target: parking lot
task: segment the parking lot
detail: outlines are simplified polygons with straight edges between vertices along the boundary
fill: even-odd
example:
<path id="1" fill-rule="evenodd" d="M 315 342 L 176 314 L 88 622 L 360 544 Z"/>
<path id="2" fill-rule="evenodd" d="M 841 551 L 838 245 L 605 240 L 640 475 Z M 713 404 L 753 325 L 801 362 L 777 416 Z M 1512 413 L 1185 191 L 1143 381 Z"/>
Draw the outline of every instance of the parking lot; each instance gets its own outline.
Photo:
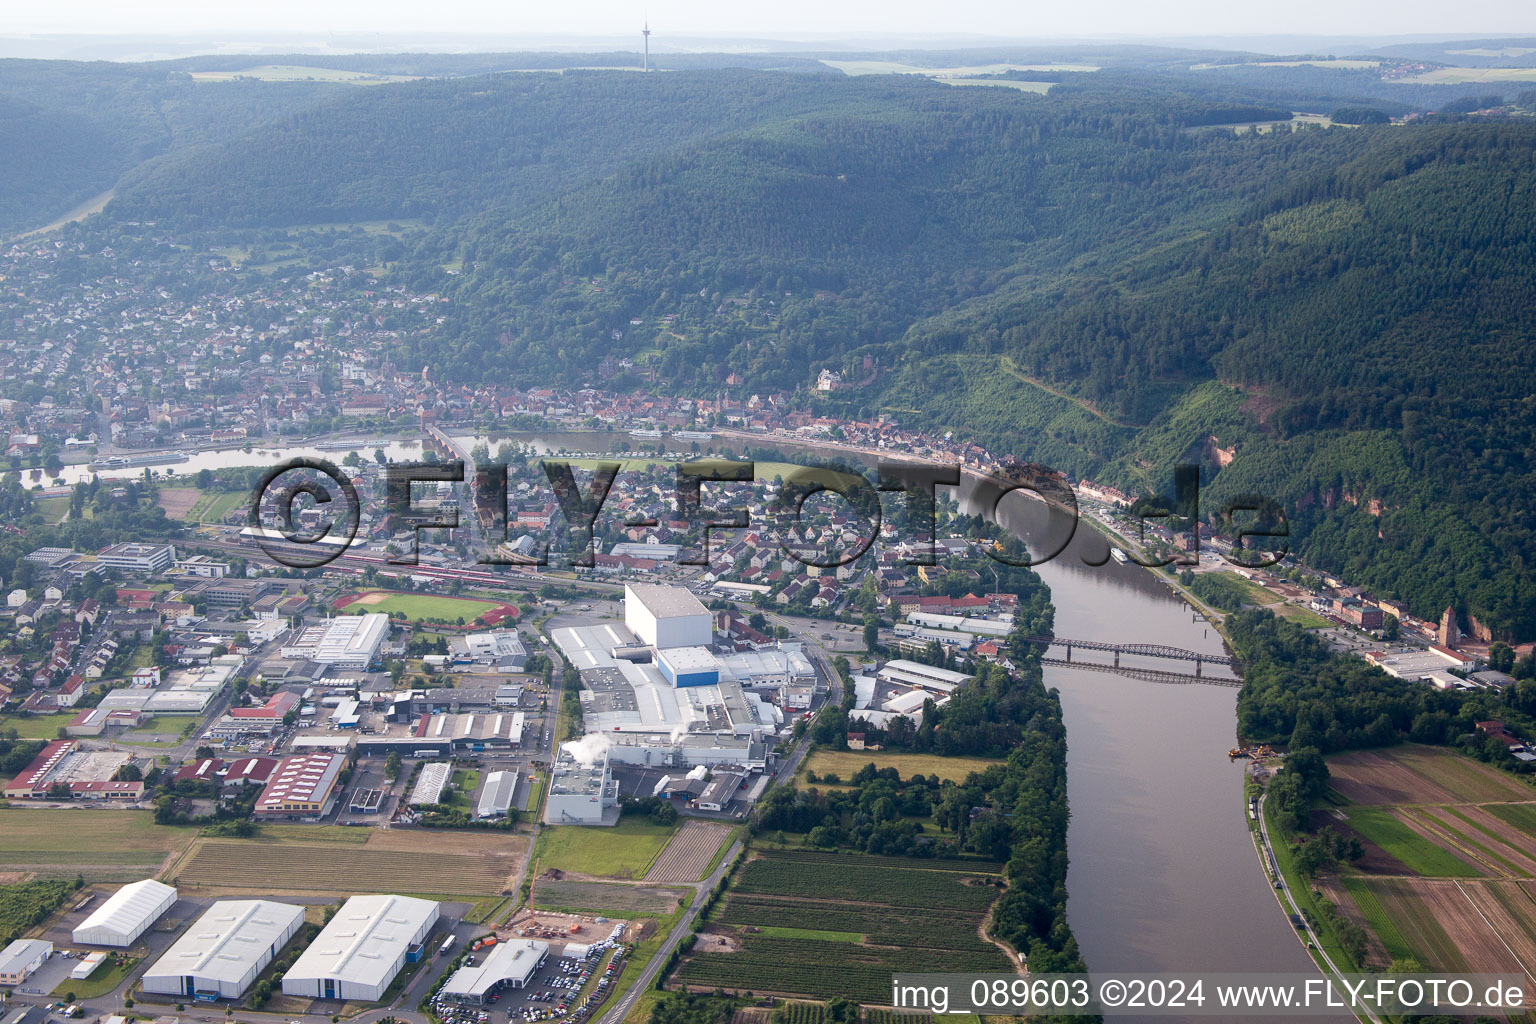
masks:
<path id="1" fill-rule="evenodd" d="M 530 978 L 524 987 L 503 986 L 493 992 L 483 1005 L 459 1005 L 438 997 L 435 1011 L 445 1024 L 531 1024 L 541 1021 L 553 1021 L 559 1024 L 575 1024 L 586 1019 L 601 1006 L 626 963 L 623 946 L 605 941 L 593 944 L 582 959 L 563 957 L 564 944 L 553 943 L 545 963 Z M 472 953 L 466 963 L 471 963 L 479 954 Z"/>

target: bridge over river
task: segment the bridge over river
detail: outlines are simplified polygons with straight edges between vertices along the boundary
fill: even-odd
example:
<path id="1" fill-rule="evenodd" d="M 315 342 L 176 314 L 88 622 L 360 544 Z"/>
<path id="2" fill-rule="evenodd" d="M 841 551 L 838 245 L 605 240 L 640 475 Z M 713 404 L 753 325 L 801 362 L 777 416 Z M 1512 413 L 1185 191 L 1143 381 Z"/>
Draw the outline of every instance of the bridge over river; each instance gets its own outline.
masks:
<path id="1" fill-rule="evenodd" d="M 1052 646 L 1065 647 L 1065 661 L 1071 663 L 1073 649 L 1112 652 L 1114 657 L 1113 666 L 1119 668 L 1121 654 L 1193 662 L 1195 666 L 1195 676 L 1200 677 L 1203 664 L 1227 665 L 1235 670 L 1241 667 L 1236 656 L 1207 654 L 1169 646 L 1139 643 L 1121 643 L 1081 640 L 1050 636 L 1031 636 L 1023 638 L 1026 642 L 1039 644 L 1048 648 Z"/>

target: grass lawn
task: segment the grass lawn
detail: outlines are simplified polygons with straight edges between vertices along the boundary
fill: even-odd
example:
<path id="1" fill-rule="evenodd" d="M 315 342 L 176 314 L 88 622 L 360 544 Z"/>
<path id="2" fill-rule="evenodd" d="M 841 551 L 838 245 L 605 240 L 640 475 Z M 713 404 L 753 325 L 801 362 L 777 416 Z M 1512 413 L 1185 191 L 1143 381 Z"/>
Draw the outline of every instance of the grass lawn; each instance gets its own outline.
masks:
<path id="1" fill-rule="evenodd" d="M 81 980 L 66 978 L 54 989 L 53 994 L 61 998 L 72 992 L 77 1000 L 97 998 L 106 995 L 115 989 L 134 968 L 139 962 L 137 958 L 130 958 L 121 965 L 116 962 L 114 956 L 110 955 L 88 978 Z"/>
<path id="2" fill-rule="evenodd" d="M 1328 620 L 1306 608 L 1287 603 L 1274 609 L 1278 616 L 1291 619 L 1304 629 L 1324 628 L 1333 625 Z"/>
<path id="3" fill-rule="evenodd" d="M 177 738 L 181 737 L 188 726 L 197 721 L 196 716 L 178 715 L 158 715 L 144 721 L 137 727 L 125 733 L 119 738 L 121 742 L 132 744 L 152 742 L 155 737 L 166 736 Z"/>
<path id="4" fill-rule="evenodd" d="M 70 496 L 57 496 L 59 497 L 41 498 L 36 500 L 37 509 L 42 513 L 47 523 L 54 524 L 61 522 L 68 513 L 71 501 Z"/>
<path id="5" fill-rule="evenodd" d="M 1424 877 L 1482 877 L 1479 872 L 1456 856 L 1425 839 L 1397 818 L 1390 809 L 1383 807 L 1352 807 L 1345 811 L 1350 825 L 1370 841 L 1401 862 L 1411 871 Z"/>
<path id="6" fill-rule="evenodd" d="M 448 802 L 449 806 L 462 807 L 468 808 L 472 806 L 472 797 L 480 785 L 482 776 L 479 771 L 464 769 L 458 769 L 453 772 L 451 783 L 454 789 L 454 793 Z"/>
<path id="7" fill-rule="evenodd" d="M 431 595 L 382 592 L 368 592 L 338 609 L 341 613 L 352 614 L 377 613 L 402 614 L 411 622 L 437 618 L 452 623 L 460 618 L 468 623 L 499 607 L 498 602 Z"/>
<path id="8" fill-rule="evenodd" d="M 937 775 L 943 780 L 963 782 L 970 773 L 984 771 L 991 766 L 1003 763 L 998 760 L 974 757 L 947 757 L 929 754 L 903 754 L 880 751 L 841 751 L 818 748 L 807 760 L 805 768 L 822 776 L 830 772 L 837 775 L 846 784 L 856 772 L 872 762 L 879 768 L 895 767 L 904 780 L 918 774 Z"/>
<path id="9" fill-rule="evenodd" d="M 552 868 L 596 876 L 641 879 L 679 826 L 662 826 L 640 819 L 622 821 L 612 828 L 577 826 L 551 826 L 541 831 L 535 853 L 535 875 Z"/>
<path id="10" fill-rule="evenodd" d="M 20 715 L 8 716 L 0 720 L 0 731 L 15 729 L 19 739 L 39 739 L 52 740 L 56 738 L 59 729 L 64 726 L 76 716 L 73 712 L 42 715 Z"/>
<path id="11" fill-rule="evenodd" d="M 529 793 L 526 804 L 526 811 L 530 818 L 538 818 L 542 816 L 542 802 L 544 786 L 544 774 L 535 771 L 529 781 Z"/>

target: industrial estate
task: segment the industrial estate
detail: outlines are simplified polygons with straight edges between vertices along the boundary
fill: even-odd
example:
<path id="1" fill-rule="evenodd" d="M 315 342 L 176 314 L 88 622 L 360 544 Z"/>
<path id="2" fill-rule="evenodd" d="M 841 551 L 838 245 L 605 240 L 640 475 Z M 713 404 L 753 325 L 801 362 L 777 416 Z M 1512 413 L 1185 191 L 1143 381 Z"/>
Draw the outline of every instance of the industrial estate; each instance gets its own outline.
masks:
<path id="1" fill-rule="evenodd" d="M 1536 163 L 1536 46 L 1530 38 L 1316 38 L 1304 54 L 1087 41 L 872 53 L 684 52 L 636 17 L 635 53 L 343 52 L 339 33 L 290 55 L 153 57 L 164 39 L 0 34 L 0 439 L 0 1024 L 902 1024 L 982 1024 L 971 1008 L 896 1006 L 893 978 L 934 971 L 1029 979 L 1114 969 L 1328 976 L 1486 971 L 1536 982 L 1536 463 Z"/>

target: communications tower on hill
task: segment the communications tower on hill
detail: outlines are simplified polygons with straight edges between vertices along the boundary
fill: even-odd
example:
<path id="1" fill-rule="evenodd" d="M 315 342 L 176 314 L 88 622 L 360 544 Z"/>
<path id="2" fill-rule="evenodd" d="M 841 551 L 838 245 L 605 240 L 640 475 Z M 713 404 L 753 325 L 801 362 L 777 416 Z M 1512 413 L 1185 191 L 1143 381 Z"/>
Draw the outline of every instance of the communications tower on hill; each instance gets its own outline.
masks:
<path id="1" fill-rule="evenodd" d="M 651 33 L 648 26 L 648 18 L 644 25 L 642 32 L 644 46 L 643 67 L 643 71 L 648 71 L 648 51 L 649 37 Z"/>

